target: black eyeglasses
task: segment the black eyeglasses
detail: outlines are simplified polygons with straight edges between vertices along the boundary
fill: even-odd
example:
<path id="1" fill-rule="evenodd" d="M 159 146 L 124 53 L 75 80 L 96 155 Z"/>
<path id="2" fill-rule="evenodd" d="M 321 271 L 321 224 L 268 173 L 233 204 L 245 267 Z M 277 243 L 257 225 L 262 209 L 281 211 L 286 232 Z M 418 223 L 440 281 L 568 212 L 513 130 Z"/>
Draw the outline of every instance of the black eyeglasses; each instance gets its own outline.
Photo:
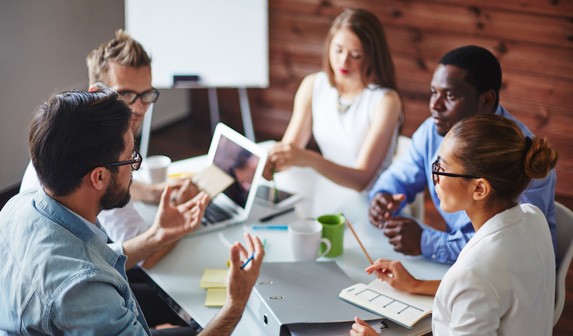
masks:
<path id="1" fill-rule="evenodd" d="M 432 165 L 432 176 L 433 184 L 435 185 L 439 183 L 440 181 L 439 177 L 440 175 L 449 177 L 453 177 L 466 178 L 475 179 L 479 178 L 479 177 L 471 175 L 448 173 L 439 170 L 443 170 L 443 169 L 440 164 L 440 157 L 438 156 L 436 160 Z"/>
<path id="2" fill-rule="evenodd" d="M 159 96 L 159 91 L 154 88 L 150 89 L 150 90 L 140 93 L 134 91 L 128 90 L 122 90 L 117 92 L 125 102 L 130 105 L 136 102 L 137 99 L 139 98 L 141 102 L 145 104 L 149 104 L 153 103 L 157 101 Z"/>
<path id="3" fill-rule="evenodd" d="M 137 171 L 140 167 L 142 162 L 142 158 L 140 154 L 137 150 L 134 150 L 133 154 L 132 155 L 132 159 L 124 161 L 114 162 L 104 164 L 100 165 L 106 167 L 112 166 L 114 166 L 131 165 L 132 171 Z"/>

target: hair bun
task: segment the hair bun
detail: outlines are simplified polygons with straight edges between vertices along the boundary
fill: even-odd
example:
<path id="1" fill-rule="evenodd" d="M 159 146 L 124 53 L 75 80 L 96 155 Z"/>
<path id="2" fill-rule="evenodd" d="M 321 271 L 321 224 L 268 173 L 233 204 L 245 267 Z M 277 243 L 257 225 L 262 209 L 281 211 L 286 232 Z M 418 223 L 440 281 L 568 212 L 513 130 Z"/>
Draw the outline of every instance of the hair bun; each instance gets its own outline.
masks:
<path id="1" fill-rule="evenodd" d="M 548 174 L 550 170 L 554 168 L 558 159 L 558 154 L 551 146 L 547 138 L 542 138 L 536 137 L 531 140 L 531 147 L 525 152 L 524 168 L 526 175 L 531 178 L 543 178 Z M 526 146 L 528 145 L 526 140 Z"/>

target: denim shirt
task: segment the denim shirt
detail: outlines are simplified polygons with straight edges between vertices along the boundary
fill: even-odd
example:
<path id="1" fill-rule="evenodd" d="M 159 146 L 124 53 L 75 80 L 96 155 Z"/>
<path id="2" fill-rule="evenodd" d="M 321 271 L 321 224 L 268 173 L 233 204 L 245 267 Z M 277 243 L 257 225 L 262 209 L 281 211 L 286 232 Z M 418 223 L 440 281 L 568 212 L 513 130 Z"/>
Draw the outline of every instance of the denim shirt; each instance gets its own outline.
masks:
<path id="1" fill-rule="evenodd" d="M 391 194 L 405 193 L 408 203 L 413 201 L 416 194 L 423 191 L 427 185 L 434 205 L 446 223 L 446 232 L 435 230 L 424 225 L 421 240 L 421 253 L 427 258 L 438 262 L 451 264 L 455 262 L 460 252 L 475 232 L 471 223 L 465 211 L 447 213 L 440 208 L 440 202 L 433 185 L 431 164 L 436 160 L 439 148 L 444 137 L 438 134 L 432 118 L 428 118 L 414 133 L 412 139 L 412 145 L 409 149 L 408 154 L 396 161 L 380 176 L 369 193 L 370 201 L 377 192 L 387 192 Z M 534 204 L 543 212 L 547 219 L 552 238 L 554 248 L 556 252 L 556 226 L 554 200 L 556 179 L 556 174 L 553 169 L 545 179 L 534 179 L 520 197 L 519 202 Z M 517 123 L 524 135 L 532 137 L 532 133 L 525 125 L 514 118 L 500 104 L 495 113 L 512 120 Z"/>
<path id="2" fill-rule="evenodd" d="M 148 326 L 130 289 L 125 272 L 125 256 L 119 255 L 107 246 L 104 240 L 78 216 L 47 195 L 43 190 L 16 195 L 9 201 L 0 213 L 0 283 L 0 335 L 150 335 Z"/>

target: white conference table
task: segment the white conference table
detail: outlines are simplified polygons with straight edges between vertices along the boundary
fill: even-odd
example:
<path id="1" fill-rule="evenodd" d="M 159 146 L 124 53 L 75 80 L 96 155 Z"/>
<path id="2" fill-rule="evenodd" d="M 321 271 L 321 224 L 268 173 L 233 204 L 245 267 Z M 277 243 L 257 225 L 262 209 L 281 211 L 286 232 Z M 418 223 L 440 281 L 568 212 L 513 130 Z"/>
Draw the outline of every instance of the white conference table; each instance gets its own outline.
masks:
<path id="1" fill-rule="evenodd" d="M 200 279 L 205 268 L 226 268 L 229 257 L 228 247 L 222 242 L 221 233 L 228 242 L 243 241 L 242 234 L 247 231 L 254 233 L 267 241 L 264 262 L 294 261 L 285 230 L 260 230 L 252 231 L 251 224 L 259 223 L 257 219 L 268 213 L 269 209 L 255 203 L 250 217 L 245 223 L 202 234 L 188 236 L 181 240 L 174 250 L 154 267 L 146 271 L 153 281 L 174 301 L 201 326 L 206 326 L 218 311 L 218 308 L 209 308 L 204 305 L 206 290 L 199 287 Z M 286 224 L 299 218 L 314 217 L 322 214 L 342 212 L 353 225 L 364 246 L 374 260 L 381 258 L 400 260 L 414 276 L 423 279 L 441 279 L 450 266 L 432 262 L 421 257 L 410 257 L 395 252 L 381 231 L 369 223 L 367 213 L 368 203 L 366 194 L 336 185 L 309 168 L 296 167 L 274 175 L 278 188 L 300 193 L 304 198 L 295 205 L 295 211 L 275 218 L 264 224 Z M 353 281 L 367 283 L 375 279 L 363 271 L 369 263 L 349 228 L 345 228 L 344 239 L 344 251 L 341 256 L 333 258 L 321 258 L 317 260 L 335 260 Z M 247 308 L 233 335 L 264 335 L 252 313 Z M 169 173 L 196 171 L 207 165 L 206 156 L 202 156 L 172 163 Z"/>

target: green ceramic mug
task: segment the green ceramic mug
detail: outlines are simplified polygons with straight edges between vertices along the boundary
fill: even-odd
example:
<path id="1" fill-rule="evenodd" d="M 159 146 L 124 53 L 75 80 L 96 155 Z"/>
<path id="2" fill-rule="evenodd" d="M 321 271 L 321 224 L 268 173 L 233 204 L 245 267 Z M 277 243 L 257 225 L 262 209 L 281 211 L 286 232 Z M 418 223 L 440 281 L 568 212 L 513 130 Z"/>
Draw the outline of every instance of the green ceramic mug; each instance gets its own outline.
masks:
<path id="1" fill-rule="evenodd" d="M 340 214 L 326 214 L 320 216 L 316 218 L 316 221 L 321 224 L 323 228 L 322 233 L 322 237 L 330 240 L 331 244 L 331 248 L 329 252 L 324 257 L 335 257 L 339 256 L 343 253 L 343 249 L 344 231 L 346 221 L 344 216 Z M 321 246 L 321 254 L 323 251 L 325 246 Z"/>

